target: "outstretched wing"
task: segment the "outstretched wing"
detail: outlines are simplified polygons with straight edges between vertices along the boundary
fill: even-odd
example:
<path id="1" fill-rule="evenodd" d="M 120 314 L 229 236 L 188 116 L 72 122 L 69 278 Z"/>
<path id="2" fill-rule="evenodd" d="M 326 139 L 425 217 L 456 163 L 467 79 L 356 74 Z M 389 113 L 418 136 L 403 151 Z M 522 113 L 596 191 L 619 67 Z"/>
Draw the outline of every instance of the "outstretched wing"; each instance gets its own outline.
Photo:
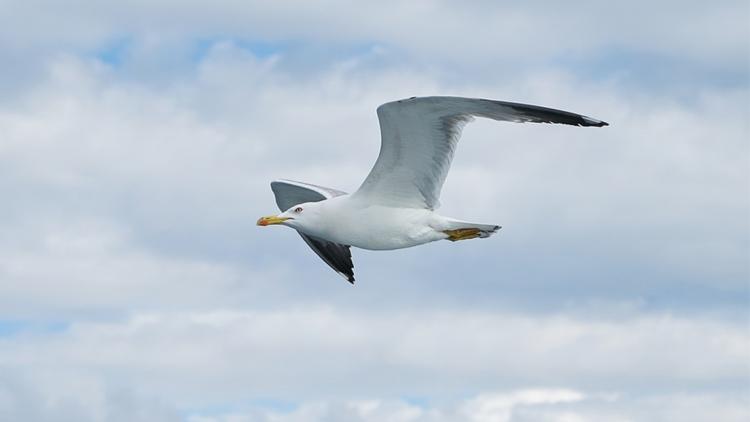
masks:
<path id="1" fill-rule="evenodd" d="M 384 104 L 377 109 L 381 132 L 381 147 L 379 156 L 373 168 L 355 195 L 367 197 L 370 202 L 394 206 L 435 209 L 439 206 L 439 195 L 451 163 L 457 143 L 464 125 L 472 120 L 474 116 L 513 122 L 556 123 L 580 126 L 607 126 L 606 122 L 564 111 L 531 105 L 492 100 L 455 97 L 415 97 Z"/>
<path id="2" fill-rule="evenodd" d="M 272 190 L 275 196 L 276 202 L 281 211 L 285 211 L 295 205 L 307 202 L 316 202 L 346 194 L 345 192 L 310 184 L 288 180 L 276 180 L 271 183 Z M 303 239 L 322 260 L 351 283 L 354 283 L 353 263 L 351 257 L 350 246 L 343 245 L 317 238 L 298 232 Z"/>
<path id="3" fill-rule="evenodd" d="M 277 205 L 281 211 L 285 211 L 295 205 L 307 202 L 317 202 L 346 194 L 346 192 L 306 183 L 283 179 L 271 181 L 271 188 L 274 194 Z"/>

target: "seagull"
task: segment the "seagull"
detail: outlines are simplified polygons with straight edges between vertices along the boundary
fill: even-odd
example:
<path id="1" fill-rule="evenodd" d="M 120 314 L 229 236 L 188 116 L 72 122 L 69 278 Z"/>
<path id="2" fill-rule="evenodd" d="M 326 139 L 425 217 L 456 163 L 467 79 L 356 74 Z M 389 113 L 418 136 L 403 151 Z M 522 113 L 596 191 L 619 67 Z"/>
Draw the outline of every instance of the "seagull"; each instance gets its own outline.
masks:
<path id="1" fill-rule="evenodd" d="M 602 127 L 609 123 L 578 114 L 539 106 L 494 100 L 439 96 L 413 97 L 384 104 L 377 108 L 381 134 L 381 146 L 378 158 L 369 174 L 356 192 L 349 194 L 338 190 L 307 183 L 282 179 L 271 182 L 271 187 L 281 214 L 259 218 L 258 226 L 283 225 L 294 229 L 325 263 L 351 283 L 355 282 L 350 246 L 371 250 L 391 250 L 411 247 L 439 240 L 457 241 L 489 237 L 500 229 L 499 225 L 468 222 L 439 215 L 435 210 L 439 207 L 439 197 L 464 125 L 477 117 L 520 123 L 530 122 Z"/>

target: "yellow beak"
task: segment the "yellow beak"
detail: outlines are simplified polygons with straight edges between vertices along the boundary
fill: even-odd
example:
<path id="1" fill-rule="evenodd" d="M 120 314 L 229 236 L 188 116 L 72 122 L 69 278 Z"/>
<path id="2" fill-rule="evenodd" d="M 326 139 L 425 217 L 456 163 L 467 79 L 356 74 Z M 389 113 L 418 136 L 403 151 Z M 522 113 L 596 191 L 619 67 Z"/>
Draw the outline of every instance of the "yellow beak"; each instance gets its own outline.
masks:
<path id="1" fill-rule="evenodd" d="M 265 216 L 267 217 L 262 217 L 257 221 L 257 225 L 260 226 L 264 226 L 280 224 L 287 220 L 291 219 L 286 217 L 270 216 Z"/>

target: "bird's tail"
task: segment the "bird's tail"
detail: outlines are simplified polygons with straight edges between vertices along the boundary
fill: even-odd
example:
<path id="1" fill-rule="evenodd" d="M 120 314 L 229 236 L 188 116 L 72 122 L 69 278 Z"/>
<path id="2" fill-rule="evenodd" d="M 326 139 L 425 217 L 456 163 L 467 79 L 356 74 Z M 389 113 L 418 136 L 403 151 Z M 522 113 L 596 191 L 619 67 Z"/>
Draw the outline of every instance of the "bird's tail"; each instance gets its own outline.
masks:
<path id="1" fill-rule="evenodd" d="M 498 225 L 493 225 L 474 223 L 450 219 L 445 219 L 446 227 L 442 232 L 447 235 L 446 240 L 455 241 L 472 239 L 477 238 L 486 238 L 497 232 L 502 227 Z"/>

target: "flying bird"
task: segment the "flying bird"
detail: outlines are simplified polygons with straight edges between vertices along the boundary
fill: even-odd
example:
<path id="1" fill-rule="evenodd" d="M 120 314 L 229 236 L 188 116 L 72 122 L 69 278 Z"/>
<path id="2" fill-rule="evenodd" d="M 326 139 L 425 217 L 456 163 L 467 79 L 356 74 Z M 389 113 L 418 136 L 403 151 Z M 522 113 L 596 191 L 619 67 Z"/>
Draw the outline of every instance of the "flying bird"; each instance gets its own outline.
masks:
<path id="1" fill-rule="evenodd" d="M 338 190 L 291 180 L 275 180 L 270 184 L 281 214 L 259 218 L 259 226 L 282 225 L 295 229 L 322 260 L 351 283 L 355 282 L 350 246 L 371 250 L 390 250 L 410 247 L 440 240 L 456 241 L 489 237 L 500 229 L 500 225 L 472 223 L 443 216 L 434 211 L 439 207 L 439 195 L 449 169 L 463 127 L 476 116 L 502 121 L 564 124 L 578 126 L 608 126 L 606 122 L 581 115 L 545 107 L 501 101 L 456 97 L 435 96 L 431 97 L 416 97 L 382 104 L 377 110 L 381 133 L 380 153 L 370 173 L 356 192 L 349 194 Z"/>

